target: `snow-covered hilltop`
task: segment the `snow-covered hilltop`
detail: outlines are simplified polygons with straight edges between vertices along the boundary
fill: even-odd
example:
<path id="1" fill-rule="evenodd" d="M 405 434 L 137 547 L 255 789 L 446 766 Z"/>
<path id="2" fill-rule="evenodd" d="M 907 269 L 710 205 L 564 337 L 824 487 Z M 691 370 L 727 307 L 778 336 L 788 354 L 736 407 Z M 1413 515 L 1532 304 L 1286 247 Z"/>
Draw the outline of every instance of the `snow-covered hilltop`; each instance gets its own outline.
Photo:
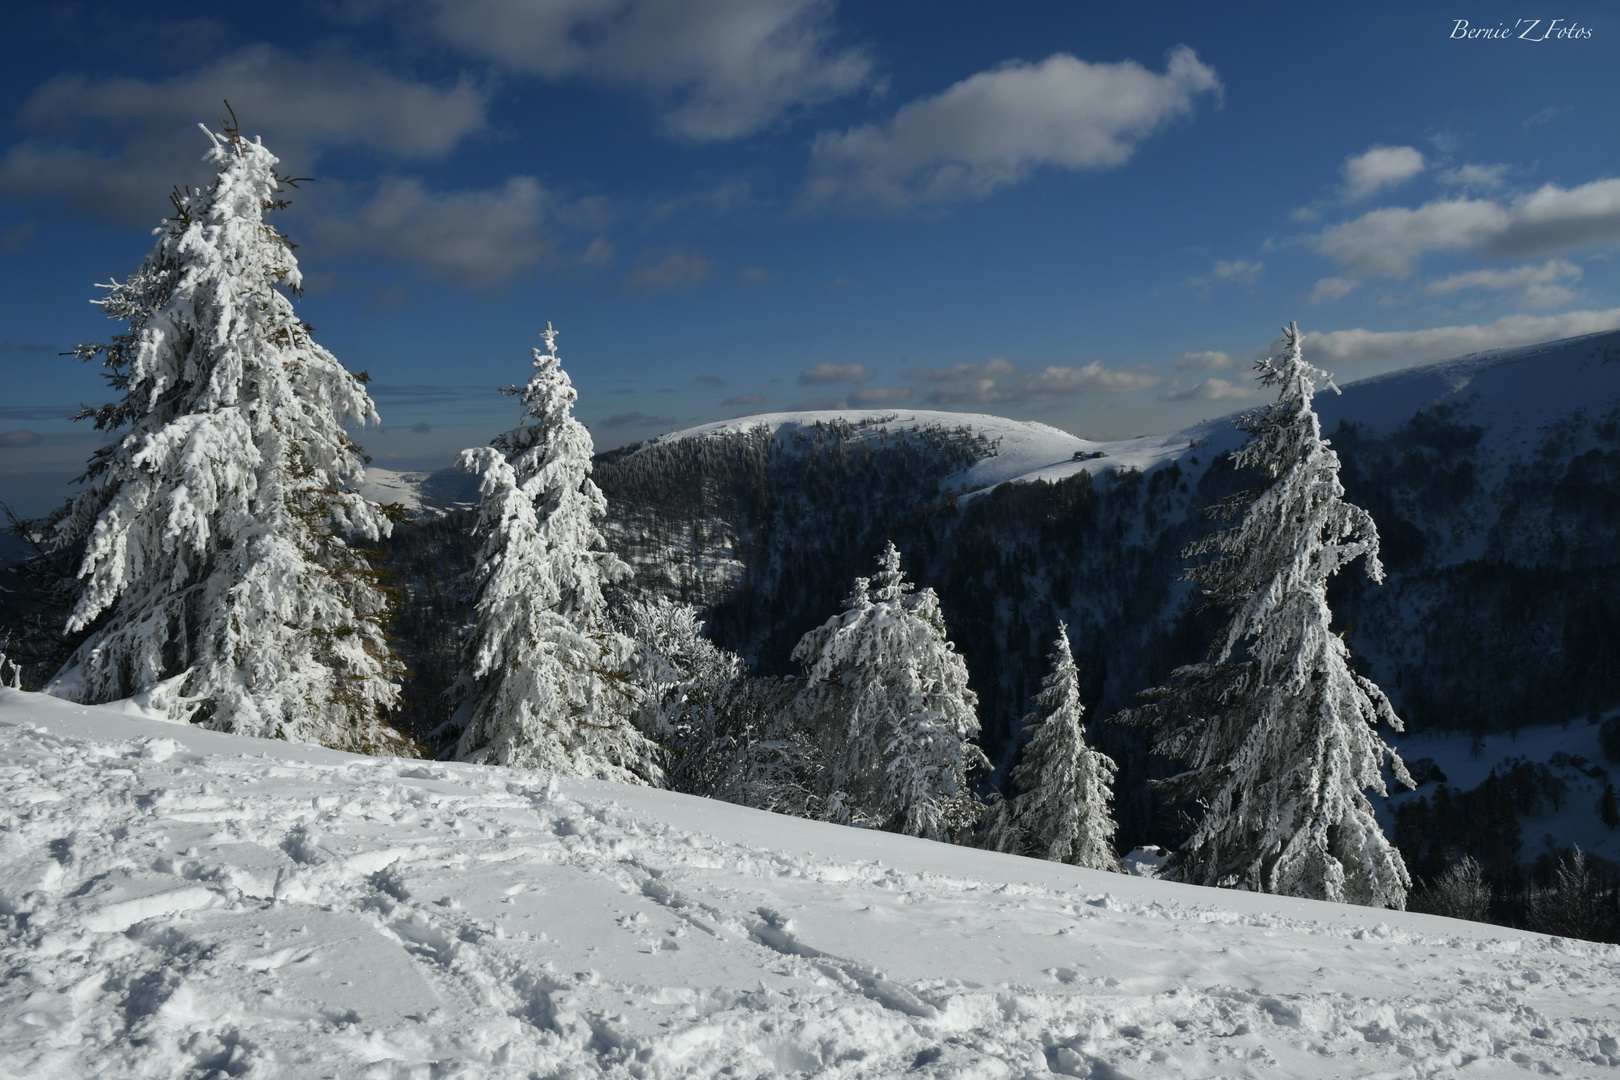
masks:
<path id="1" fill-rule="evenodd" d="M 1327 434 L 1346 421 L 1374 437 L 1390 435 L 1424 410 L 1445 409 L 1456 421 L 1483 425 L 1489 433 L 1490 452 L 1498 466 L 1535 454 L 1543 428 L 1581 412 L 1590 416 L 1620 408 L 1620 330 L 1518 348 L 1494 350 L 1354 381 L 1340 380 L 1342 393 L 1319 391 L 1314 404 Z M 1037 421 L 1022 421 L 986 414 L 905 409 L 765 413 L 691 427 L 651 440 L 641 450 L 677 441 L 765 430 L 778 439 L 795 431 L 842 421 L 874 436 L 929 427 L 947 430 L 966 429 L 994 446 L 990 454 L 951 477 L 945 487 L 969 493 L 1006 482 L 1059 481 L 1082 471 L 1093 474 L 1120 469 L 1147 470 L 1173 462 L 1194 473 L 1200 466 L 1187 460 L 1203 449 L 1205 458 L 1236 447 L 1243 437 L 1232 429 L 1239 412 L 1175 432 L 1113 440 L 1089 440 Z"/>
<path id="2" fill-rule="evenodd" d="M 0 690 L 0 912 L 6 980 L 0 987 L 0 1075 L 38 1079 L 141 1076 L 325 1077 L 546 1076 L 1090 1077 L 1488 1075 L 1609 1076 L 1620 1062 L 1620 949 L 1417 915 L 1181 886 L 777 816 L 659 791 L 499 768 L 363 757 L 158 722 L 119 710 Z"/>

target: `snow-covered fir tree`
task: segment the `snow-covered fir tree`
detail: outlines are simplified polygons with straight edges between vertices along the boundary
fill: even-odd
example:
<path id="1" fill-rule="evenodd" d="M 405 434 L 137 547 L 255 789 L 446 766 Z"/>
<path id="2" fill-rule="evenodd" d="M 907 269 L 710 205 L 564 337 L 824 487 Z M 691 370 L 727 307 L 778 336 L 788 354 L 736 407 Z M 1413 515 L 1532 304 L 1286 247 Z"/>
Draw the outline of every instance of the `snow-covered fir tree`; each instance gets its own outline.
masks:
<path id="1" fill-rule="evenodd" d="M 313 339 L 285 292 L 300 289 L 300 271 L 287 240 L 264 220 L 265 211 L 285 205 L 275 155 L 229 126 L 224 136 L 209 134 L 217 178 L 202 191 L 174 192 L 174 211 L 140 269 L 97 302 L 110 317 L 128 324 L 110 343 L 79 346 L 80 359 L 101 358 L 119 401 L 81 414 L 106 431 L 129 430 L 91 455 L 81 492 L 50 520 L 55 541 L 84 549 L 68 631 L 91 631 L 48 686 L 49 692 L 84 703 L 138 696 L 172 715 L 225 731 L 376 752 L 404 745 L 379 715 L 397 703 L 397 668 L 383 637 L 389 604 L 366 559 L 345 538 L 379 538 L 391 527 L 381 508 L 359 496 L 364 457 L 344 431 L 345 421 L 377 422 L 375 409 L 361 382 Z"/>
<path id="2" fill-rule="evenodd" d="M 461 760 L 529 767 L 625 781 L 657 782 L 657 749 L 631 722 L 636 699 L 626 674 L 632 644 L 608 626 L 603 584 L 629 572 L 607 549 L 595 522 L 606 512 L 605 499 L 591 479 L 593 444 L 587 429 L 571 414 L 577 395 L 556 351 L 556 333 L 548 322 L 544 349 L 532 350 L 534 372 L 526 386 L 508 388 L 525 406 L 520 426 L 495 437 L 490 446 L 462 451 L 458 464 L 482 476 L 475 534 L 480 543 L 471 583 L 475 591 L 475 618 L 462 643 L 462 676 L 451 692 L 461 701 L 453 720 L 461 730 L 455 753 Z"/>
<path id="3" fill-rule="evenodd" d="M 818 734 L 826 759 L 821 783 L 827 817 L 945 841 L 977 819 L 981 805 L 967 783 L 968 772 L 989 766 L 981 749 L 972 741 L 978 736 L 977 697 L 969 687 L 966 663 L 948 640 L 936 593 L 928 587 L 917 592 L 900 571 L 900 552 L 891 541 L 879 559 L 880 570 L 872 579 L 858 577 L 841 613 L 802 637 L 792 655 L 807 671 L 795 709 Z"/>
<path id="4" fill-rule="evenodd" d="M 1166 876 L 1175 880 L 1386 907 L 1402 908 L 1411 880 L 1401 857 L 1382 832 L 1365 791 L 1386 792 L 1380 769 L 1387 760 L 1400 782 L 1413 786 L 1402 761 L 1374 730 L 1381 723 L 1399 732 L 1402 724 L 1377 684 L 1353 672 L 1345 642 L 1332 629 L 1326 581 L 1358 557 L 1373 581 L 1383 580 L 1376 527 L 1368 512 L 1344 501 L 1337 455 L 1323 438 L 1311 403 L 1319 383 L 1336 389 L 1327 375 L 1304 360 L 1297 324 L 1289 324 L 1280 355 L 1256 363 L 1262 385 L 1278 389 L 1277 401 L 1246 418 L 1250 439 L 1234 456 L 1237 467 L 1262 469 L 1272 483 L 1216 509 L 1242 521 L 1191 546 L 1184 556 L 1205 559 L 1188 570 L 1210 601 L 1234 612 L 1214 643 L 1210 662 L 1183 668 L 1128 718 L 1159 727 L 1156 751 L 1184 762 L 1187 770 L 1159 784 L 1170 796 L 1195 799 L 1204 809 L 1194 833 L 1169 861 Z"/>
<path id="5" fill-rule="evenodd" d="M 1051 668 L 1029 714 L 1024 719 L 1024 731 L 1031 737 L 1009 779 L 1021 793 L 1004 804 L 1016 847 L 1007 848 L 1005 839 L 996 845 L 1040 858 L 1096 869 L 1117 871 L 1121 866 L 1112 842 L 1117 828 L 1111 813 L 1115 761 L 1086 744 L 1077 670 L 1065 625 L 1060 623 L 1050 660 Z"/>

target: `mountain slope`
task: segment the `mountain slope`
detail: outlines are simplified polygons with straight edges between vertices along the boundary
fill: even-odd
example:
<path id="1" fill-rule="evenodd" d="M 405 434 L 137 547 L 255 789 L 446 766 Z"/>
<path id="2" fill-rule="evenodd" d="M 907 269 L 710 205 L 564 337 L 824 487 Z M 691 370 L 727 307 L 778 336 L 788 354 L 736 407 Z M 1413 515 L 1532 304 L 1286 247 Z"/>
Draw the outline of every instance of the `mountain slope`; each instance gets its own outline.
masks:
<path id="1" fill-rule="evenodd" d="M 1003 1076 L 1245 1076 L 1518 1075 L 1522 1069 L 1605 1077 L 1620 1063 L 1620 949 L 1423 916 L 1173 885 L 786 818 L 661 792 L 510 770 L 361 757 L 153 722 L 129 707 L 90 707 L 0 690 L 0 956 L 0 1073 L 42 1080 L 80 1076 L 409 1077 Z"/>

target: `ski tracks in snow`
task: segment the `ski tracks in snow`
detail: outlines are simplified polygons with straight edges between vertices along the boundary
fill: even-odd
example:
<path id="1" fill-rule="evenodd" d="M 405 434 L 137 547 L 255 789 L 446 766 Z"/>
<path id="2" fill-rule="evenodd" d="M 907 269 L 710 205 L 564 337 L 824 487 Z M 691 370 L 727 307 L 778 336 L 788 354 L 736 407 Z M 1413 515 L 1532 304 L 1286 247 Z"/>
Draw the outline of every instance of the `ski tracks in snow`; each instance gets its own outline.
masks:
<path id="1" fill-rule="evenodd" d="M 1268 912 L 1143 898 L 1155 889 L 1060 888 L 985 880 L 986 864 L 1019 876 L 1028 863 L 962 852 L 962 874 L 905 868 L 908 840 L 881 864 L 869 855 L 887 840 L 821 826 L 815 854 L 792 854 L 795 843 L 736 842 L 704 824 L 751 812 L 517 771 L 316 753 L 308 760 L 258 755 L 251 741 L 202 752 L 191 734 L 88 738 L 18 721 L 15 694 L 0 724 L 0 921 L 5 931 L 0 1009 L 0 1075 L 40 1078 L 99 1076 L 379 1077 L 1031 1077 L 1351 1076 L 1618 1075 L 1620 949 L 1431 920 L 1432 935 L 1390 926 L 1372 911 L 1356 930 Z M 748 829 L 777 827 L 757 814 Z"/>

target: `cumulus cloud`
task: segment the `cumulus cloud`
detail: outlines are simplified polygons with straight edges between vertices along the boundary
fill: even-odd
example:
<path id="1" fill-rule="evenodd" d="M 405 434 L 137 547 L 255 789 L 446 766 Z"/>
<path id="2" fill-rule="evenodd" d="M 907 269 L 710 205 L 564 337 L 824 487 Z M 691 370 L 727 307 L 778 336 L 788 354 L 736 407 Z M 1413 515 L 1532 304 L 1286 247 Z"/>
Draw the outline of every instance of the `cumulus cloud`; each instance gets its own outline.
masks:
<path id="1" fill-rule="evenodd" d="M 1100 393 L 1125 392 L 1158 386 L 1162 380 L 1147 372 L 1137 369 L 1104 368 L 1099 361 L 1076 368 L 1053 365 L 1038 372 L 1019 372 L 1017 367 L 1002 357 L 976 364 L 965 363 L 942 369 L 919 367 L 907 372 L 905 378 L 933 384 L 925 397 L 932 404 L 1005 403 L 1053 400 Z"/>
<path id="2" fill-rule="evenodd" d="M 337 146 L 364 146 L 386 156 L 404 159 L 441 155 L 486 125 L 485 93 L 466 80 L 443 86 L 403 78 L 343 53 L 328 53 L 304 60 L 267 45 L 255 45 L 191 73 L 160 80 L 121 78 L 93 81 L 80 76 L 60 76 L 46 83 L 25 103 L 16 120 L 31 134 L 0 158 L 0 199 L 57 199 L 84 217 L 124 225 L 148 225 L 168 211 L 165 194 L 175 182 L 204 182 L 207 170 L 199 163 L 208 144 L 195 125 L 204 121 L 217 128 L 222 99 L 229 99 L 248 137 L 261 136 L 294 173 L 311 171 L 321 151 Z"/>
<path id="3" fill-rule="evenodd" d="M 1429 283 L 1423 290 L 1425 294 L 1433 296 L 1446 295 L 1466 290 L 1479 289 L 1497 291 L 1520 289 L 1522 302 L 1533 307 L 1549 307 L 1568 302 L 1575 294 L 1558 282 L 1577 281 L 1583 276 L 1579 265 L 1560 259 L 1554 259 L 1540 265 L 1528 264 L 1506 269 L 1487 269 L 1458 273 Z"/>
<path id="4" fill-rule="evenodd" d="M 695 289 L 708 279 L 713 269 L 712 263 L 699 254 L 675 249 L 667 252 L 661 259 L 633 269 L 623 277 L 622 287 L 629 291 L 656 292 L 685 291 Z"/>
<path id="5" fill-rule="evenodd" d="M 1501 233 L 1510 225 L 1510 213 L 1492 201 L 1464 199 L 1434 201 L 1415 209 L 1393 207 L 1376 210 L 1354 220 L 1329 227 L 1308 241 L 1319 254 L 1369 276 L 1402 278 L 1412 274 L 1424 254 L 1434 251 L 1459 251 L 1479 248 Z"/>
<path id="6" fill-rule="evenodd" d="M 1339 276 L 1333 276 L 1320 279 L 1316 282 L 1307 303 L 1314 305 L 1341 299 L 1359 286 L 1360 282 L 1353 277 Z"/>
<path id="7" fill-rule="evenodd" d="M 1400 366 L 1438 360 L 1476 351 L 1513 347 L 1620 328 L 1620 307 L 1603 311 L 1578 311 L 1538 316 L 1514 314 L 1483 325 L 1457 325 L 1407 331 L 1374 332 L 1361 328 L 1309 334 L 1306 339 L 1307 354 L 1316 363 L 1374 364 L 1398 361 Z"/>
<path id="8" fill-rule="evenodd" d="M 1551 184 L 1507 202 L 1465 198 L 1435 200 L 1416 208 L 1383 208 L 1326 229 L 1306 239 L 1316 252 L 1369 276 L 1404 278 L 1414 272 L 1425 253 L 1465 251 L 1511 257 L 1561 253 L 1620 243 L 1620 178 L 1609 178 L 1567 189 Z"/>
<path id="9" fill-rule="evenodd" d="M 873 372 L 864 365 L 859 363 L 843 365 L 834 364 L 829 362 L 821 362 L 801 370 L 797 380 L 799 385 L 810 386 L 869 381 L 875 377 Z"/>
<path id="10" fill-rule="evenodd" d="M 1610 245 L 1620 241 L 1620 177 L 1591 182 L 1569 190 L 1549 184 L 1513 202 L 1511 225 L 1499 235 L 1491 238 L 1487 248 L 1488 253 L 1507 255 L 1531 255 L 1570 251 L 1601 244 Z"/>
<path id="11" fill-rule="evenodd" d="M 1343 194 L 1346 201 L 1353 202 L 1365 199 L 1387 188 L 1396 186 L 1421 173 L 1427 167 L 1423 156 L 1417 149 L 1407 146 L 1389 147 L 1377 146 L 1359 155 L 1348 157 L 1342 165 Z"/>
<path id="12" fill-rule="evenodd" d="M 331 257 L 359 256 L 402 260 L 410 263 L 435 280 L 476 289 L 495 287 L 554 254 L 554 245 L 546 230 L 549 196 L 533 177 L 519 176 L 497 189 L 435 194 L 413 179 L 385 180 L 376 195 L 352 213 L 320 218 L 313 227 L 312 243 Z"/>
<path id="13" fill-rule="evenodd" d="M 1171 51 L 1164 74 L 1153 73 L 1135 62 L 1089 63 L 1060 52 L 1037 64 L 1014 62 L 973 75 L 936 95 L 906 104 L 887 124 L 858 126 L 842 133 L 825 132 L 816 139 L 806 199 L 811 204 L 838 201 L 897 209 L 920 203 L 985 197 L 997 188 L 1021 181 L 1037 168 L 1048 165 L 1077 170 L 1114 168 L 1125 163 L 1143 140 L 1177 118 L 1190 114 L 1199 96 L 1222 92 L 1216 73 L 1184 45 Z"/>
<path id="14" fill-rule="evenodd" d="M 1173 365 L 1179 370 L 1217 370 L 1231 367 L 1234 361 L 1226 352 L 1215 350 L 1184 353 Z"/>
<path id="15" fill-rule="evenodd" d="M 762 129 L 795 108 L 811 105 L 857 90 L 871 81 L 872 62 L 863 50 L 834 44 L 830 0 L 501 0 L 427 0 L 427 24 L 435 35 L 459 50 L 517 72 L 552 80 L 576 78 L 600 84 L 632 87 L 653 96 L 671 133 L 694 139 L 732 139 Z"/>
<path id="16" fill-rule="evenodd" d="M 1160 395 L 1161 400 L 1176 401 L 1196 400 L 1201 401 L 1221 401 L 1254 397 L 1260 389 L 1254 384 L 1235 384 L 1215 376 L 1199 383 L 1186 387 L 1173 387 Z"/>

